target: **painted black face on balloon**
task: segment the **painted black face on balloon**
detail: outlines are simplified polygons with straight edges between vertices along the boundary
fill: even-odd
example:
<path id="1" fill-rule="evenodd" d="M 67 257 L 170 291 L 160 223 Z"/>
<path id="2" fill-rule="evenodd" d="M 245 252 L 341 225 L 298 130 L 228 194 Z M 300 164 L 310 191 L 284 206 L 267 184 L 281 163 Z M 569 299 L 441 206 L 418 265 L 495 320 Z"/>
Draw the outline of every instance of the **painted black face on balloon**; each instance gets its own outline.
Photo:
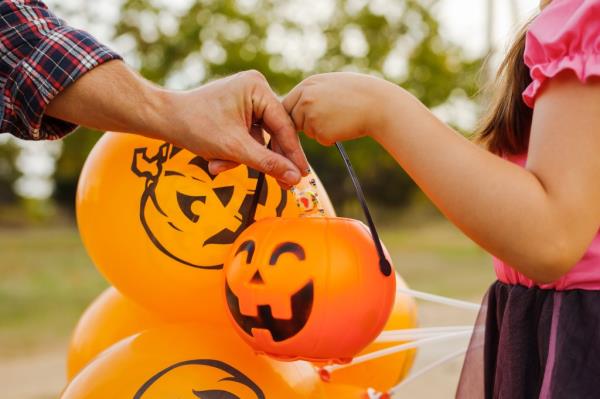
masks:
<path id="1" fill-rule="evenodd" d="M 232 366 L 219 360 L 209 359 L 196 359 L 177 363 L 164 369 L 153 376 L 141 386 L 132 399 L 240 399 L 265 399 L 265 395 L 258 385 L 244 374 Z"/>
<path id="2" fill-rule="evenodd" d="M 256 245 L 253 240 L 243 242 L 236 251 L 236 261 L 241 262 L 250 269 L 250 273 L 241 273 L 247 276 L 251 276 L 249 281 L 226 281 L 226 297 L 229 311 L 240 328 L 248 335 L 254 336 L 253 330 L 257 329 L 268 330 L 274 342 L 280 342 L 288 339 L 298 334 L 305 326 L 311 314 L 314 297 L 314 284 L 312 279 L 303 268 L 302 264 L 306 257 L 304 250 L 300 245 L 292 242 L 284 242 L 277 246 L 269 256 L 268 265 L 262 265 L 260 259 L 256 259 L 257 266 L 253 266 L 253 261 Z M 296 278 L 306 282 L 299 289 L 283 295 L 271 295 L 269 284 L 279 285 L 288 283 Z M 281 257 L 286 254 L 286 266 L 282 267 L 278 264 Z M 231 286 L 234 282 L 238 290 L 237 296 Z M 290 270 L 290 263 L 301 270 Z M 247 303 L 240 304 L 240 301 L 254 301 L 251 305 Z M 279 266 L 283 270 L 276 270 Z"/>
<path id="3" fill-rule="evenodd" d="M 205 269 L 221 269 L 224 255 L 228 247 L 251 221 L 249 213 L 257 183 L 258 172 L 245 167 L 238 167 L 215 176 L 208 173 L 208 162 L 202 158 L 165 142 L 153 157 L 148 155 L 148 148 L 138 148 L 134 150 L 131 170 L 138 176 L 145 179 L 145 188 L 142 194 L 140 204 L 140 221 L 147 235 L 157 249 L 175 261 L 188 266 Z M 287 204 L 287 193 L 278 188 L 281 195 L 281 200 L 275 212 L 279 217 Z M 259 196 L 259 204 L 266 205 L 268 188 L 265 184 Z"/>

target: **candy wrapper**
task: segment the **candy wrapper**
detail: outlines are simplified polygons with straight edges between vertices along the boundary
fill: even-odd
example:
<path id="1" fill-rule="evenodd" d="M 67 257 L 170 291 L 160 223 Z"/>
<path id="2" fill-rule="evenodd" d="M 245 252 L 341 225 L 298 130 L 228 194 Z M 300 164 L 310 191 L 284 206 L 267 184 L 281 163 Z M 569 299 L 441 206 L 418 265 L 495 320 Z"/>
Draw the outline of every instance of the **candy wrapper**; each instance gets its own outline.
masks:
<path id="1" fill-rule="evenodd" d="M 317 179 L 312 171 L 307 177 L 303 177 L 300 183 L 290 189 L 295 198 L 297 205 L 301 212 L 300 217 L 320 217 L 325 216 L 325 211 L 319 200 L 319 195 L 317 187 Z"/>

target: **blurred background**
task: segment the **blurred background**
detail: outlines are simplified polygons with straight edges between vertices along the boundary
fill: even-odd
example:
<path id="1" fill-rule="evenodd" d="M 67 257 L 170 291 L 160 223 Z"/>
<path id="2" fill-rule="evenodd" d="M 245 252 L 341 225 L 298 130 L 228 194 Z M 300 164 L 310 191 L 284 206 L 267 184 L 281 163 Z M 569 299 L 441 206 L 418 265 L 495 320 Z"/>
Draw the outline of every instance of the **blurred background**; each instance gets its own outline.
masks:
<path id="1" fill-rule="evenodd" d="M 444 120 L 466 135 L 472 132 L 485 106 L 486 95 L 479 92 L 490 79 L 512 34 L 536 9 L 538 0 L 223 0 L 46 0 L 49 7 L 72 25 L 86 29 L 121 53 L 129 65 L 154 82 L 175 89 L 189 88 L 245 69 L 257 69 L 265 75 L 277 93 L 284 94 L 305 77 L 315 73 L 344 70 L 364 72 L 383 77 L 410 90 Z M 102 133 L 82 128 L 62 141 L 38 143 L 18 141 L 7 134 L 0 134 L 0 386 L 4 397 L 14 399 L 56 398 L 64 382 L 64 363 L 69 334 L 86 305 L 107 286 L 87 256 L 79 238 L 74 217 L 74 199 L 79 173 L 88 153 Z M 444 220 L 391 158 L 373 142 L 367 139 L 346 144 L 398 270 L 412 288 L 478 302 L 493 278 L 489 257 Z M 357 204 L 337 152 L 303 139 L 308 158 L 327 187 L 335 187 L 329 192 L 340 214 L 357 215 Z M 452 397 L 461 363 L 457 360 L 407 385 L 406 397 Z M 425 303 L 421 307 L 421 323 L 433 325 L 469 323 L 473 314 L 456 313 Z M 422 365 L 443 352 L 451 343 L 420 355 Z M 437 384 L 426 384 L 434 377 Z"/>

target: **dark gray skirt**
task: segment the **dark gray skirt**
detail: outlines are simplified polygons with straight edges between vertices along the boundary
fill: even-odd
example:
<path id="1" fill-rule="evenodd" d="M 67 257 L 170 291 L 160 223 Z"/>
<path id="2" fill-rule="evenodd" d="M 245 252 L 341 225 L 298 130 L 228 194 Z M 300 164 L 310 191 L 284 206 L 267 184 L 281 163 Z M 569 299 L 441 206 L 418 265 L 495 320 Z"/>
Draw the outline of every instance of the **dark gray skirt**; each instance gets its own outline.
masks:
<path id="1" fill-rule="evenodd" d="M 538 399 L 569 399 L 600 398 L 600 291 L 575 290 L 559 291 L 505 284 L 497 281 L 490 288 L 483 302 L 461 375 L 456 397 L 462 399 Z"/>

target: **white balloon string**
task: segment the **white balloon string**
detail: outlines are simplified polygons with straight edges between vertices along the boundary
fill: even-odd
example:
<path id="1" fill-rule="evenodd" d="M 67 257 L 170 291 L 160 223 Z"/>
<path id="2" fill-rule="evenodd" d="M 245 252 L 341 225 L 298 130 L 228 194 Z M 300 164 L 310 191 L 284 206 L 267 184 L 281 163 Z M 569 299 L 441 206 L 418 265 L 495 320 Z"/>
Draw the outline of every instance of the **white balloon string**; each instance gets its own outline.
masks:
<path id="1" fill-rule="evenodd" d="M 476 311 L 480 311 L 480 305 L 478 304 L 466 301 L 454 299 L 446 297 L 423 292 L 402 287 L 397 287 L 396 292 L 409 295 L 415 298 L 459 308 L 471 310 Z"/>
<path id="2" fill-rule="evenodd" d="M 376 343 L 394 342 L 414 340 L 456 332 L 465 332 L 473 330 L 473 326 L 467 325 L 462 326 L 431 327 L 422 328 L 391 330 L 383 331 L 375 340 Z"/>
<path id="3" fill-rule="evenodd" d="M 330 373 L 340 369 L 349 367 L 375 359 L 393 354 L 410 349 L 413 349 L 428 344 L 448 340 L 459 337 L 470 335 L 472 331 L 462 331 L 460 332 L 448 333 L 409 342 L 365 354 L 354 358 L 352 362 L 344 364 L 339 364 L 324 366 L 323 370 Z"/>
<path id="4" fill-rule="evenodd" d="M 388 392 L 389 396 L 394 396 L 402 386 L 427 373 L 435 368 L 448 362 L 466 353 L 467 348 L 462 348 L 445 356 L 437 360 L 417 371 L 411 374 L 397 385 L 391 388 Z"/>

